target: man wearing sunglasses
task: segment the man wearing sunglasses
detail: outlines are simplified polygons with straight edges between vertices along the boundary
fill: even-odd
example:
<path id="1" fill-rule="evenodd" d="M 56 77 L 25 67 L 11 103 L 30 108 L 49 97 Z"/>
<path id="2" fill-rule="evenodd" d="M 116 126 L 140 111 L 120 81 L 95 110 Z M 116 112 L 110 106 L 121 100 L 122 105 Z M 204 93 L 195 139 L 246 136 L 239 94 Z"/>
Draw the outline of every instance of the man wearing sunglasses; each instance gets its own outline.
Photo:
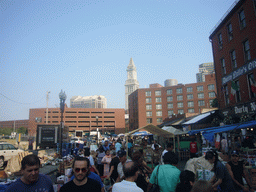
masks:
<path id="1" fill-rule="evenodd" d="M 89 166 L 90 164 L 88 159 L 84 157 L 76 157 L 76 159 L 74 160 L 72 168 L 74 173 L 75 178 L 69 182 L 65 184 L 61 187 L 60 192 L 68 192 L 72 191 L 79 192 L 85 192 L 83 191 L 90 192 L 101 192 L 101 185 L 96 181 L 90 178 L 88 178 L 89 172 L 90 174 Z"/>
<path id="2" fill-rule="evenodd" d="M 231 161 L 230 161 L 226 164 L 227 170 L 228 168 L 229 173 L 231 176 L 235 187 L 238 192 L 247 191 L 253 191 L 255 190 L 251 189 L 252 184 L 248 176 L 247 171 L 245 168 L 244 162 L 243 161 L 239 161 L 239 152 L 237 151 L 232 151 L 231 154 Z M 249 187 L 250 188 L 245 187 L 243 181 L 243 176 L 246 180 L 247 184 Z"/>

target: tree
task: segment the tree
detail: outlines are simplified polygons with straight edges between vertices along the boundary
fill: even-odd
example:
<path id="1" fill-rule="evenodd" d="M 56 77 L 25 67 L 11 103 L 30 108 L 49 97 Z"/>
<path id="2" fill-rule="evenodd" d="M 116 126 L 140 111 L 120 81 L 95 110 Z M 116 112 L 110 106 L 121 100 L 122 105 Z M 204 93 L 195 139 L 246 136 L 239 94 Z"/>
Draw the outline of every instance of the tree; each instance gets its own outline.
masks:
<path id="1" fill-rule="evenodd" d="M 0 130 L 0 134 L 3 135 L 3 134 L 6 135 L 11 135 L 11 132 L 13 132 L 13 128 L 9 128 L 5 127 L 7 128 L 1 128 Z"/>
<path id="2" fill-rule="evenodd" d="M 17 133 L 26 134 L 28 133 L 27 128 L 23 127 L 21 127 L 17 129 Z"/>
<path id="3" fill-rule="evenodd" d="M 217 98 L 213 99 L 213 100 L 211 104 L 211 106 L 215 108 L 216 107 L 218 107 L 218 99 Z"/>

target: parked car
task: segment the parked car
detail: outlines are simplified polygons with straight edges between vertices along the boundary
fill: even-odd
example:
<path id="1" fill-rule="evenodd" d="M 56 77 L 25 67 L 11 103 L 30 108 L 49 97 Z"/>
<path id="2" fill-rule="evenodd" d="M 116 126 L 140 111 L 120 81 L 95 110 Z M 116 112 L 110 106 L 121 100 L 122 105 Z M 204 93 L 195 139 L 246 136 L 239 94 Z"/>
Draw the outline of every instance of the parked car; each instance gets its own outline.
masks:
<path id="1" fill-rule="evenodd" d="M 18 155 L 18 153 L 24 152 L 24 150 L 16 148 L 16 147 L 11 144 L 10 144 L 6 142 L 0 142 L 0 168 L 2 168 L 3 167 L 5 162 L 9 160 L 12 156 L 14 156 Z"/>

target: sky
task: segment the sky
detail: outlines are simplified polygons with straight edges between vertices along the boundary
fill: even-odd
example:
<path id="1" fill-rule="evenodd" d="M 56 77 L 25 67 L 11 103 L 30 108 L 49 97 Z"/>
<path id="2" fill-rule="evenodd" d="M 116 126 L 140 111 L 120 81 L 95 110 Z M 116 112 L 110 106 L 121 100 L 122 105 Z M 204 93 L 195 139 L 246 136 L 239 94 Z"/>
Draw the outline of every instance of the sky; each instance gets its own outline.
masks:
<path id="1" fill-rule="evenodd" d="M 141 88 L 147 88 L 150 84 L 157 83 L 164 85 L 165 79 L 177 79 L 181 84 L 195 83 L 199 64 L 213 61 L 211 44 L 209 40 L 210 32 L 235 1 L 229 0 L 103 0 L 0 0 L 0 121 L 29 119 L 29 108 L 47 108 L 46 93 L 50 90 L 48 108 L 54 108 L 59 106 L 59 94 L 61 90 L 65 91 L 67 98 L 66 103 L 69 108 L 71 96 L 81 96 L 102 95 L 106 97 L 108 108 L 125 108 L 125 89 L 124 85 L 127 78 L 127 69 L 131 56 L 136 66 L 138 80 Z"/>

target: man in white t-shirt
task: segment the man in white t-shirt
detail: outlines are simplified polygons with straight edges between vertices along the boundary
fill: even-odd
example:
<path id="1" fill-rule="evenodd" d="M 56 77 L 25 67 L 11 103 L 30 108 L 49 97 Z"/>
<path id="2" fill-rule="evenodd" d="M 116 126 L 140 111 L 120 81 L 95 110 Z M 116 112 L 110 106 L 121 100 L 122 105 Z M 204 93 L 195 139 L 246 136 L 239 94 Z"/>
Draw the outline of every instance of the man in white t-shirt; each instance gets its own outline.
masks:
<path id="1" fill-rule="evenodd" d="M 121 192 L 119 191 L 126 192 L 143 192 L 143 190 L 137 186 L 135 182 L 137 179 L 139 171 L 138 166 L 134 162 L 130 161 L 131 162 L 126 162 L 123 166 L 123 170 L 125 178 L 126 179 L 122 181 L 113 185 L 112 192 Z"/>

